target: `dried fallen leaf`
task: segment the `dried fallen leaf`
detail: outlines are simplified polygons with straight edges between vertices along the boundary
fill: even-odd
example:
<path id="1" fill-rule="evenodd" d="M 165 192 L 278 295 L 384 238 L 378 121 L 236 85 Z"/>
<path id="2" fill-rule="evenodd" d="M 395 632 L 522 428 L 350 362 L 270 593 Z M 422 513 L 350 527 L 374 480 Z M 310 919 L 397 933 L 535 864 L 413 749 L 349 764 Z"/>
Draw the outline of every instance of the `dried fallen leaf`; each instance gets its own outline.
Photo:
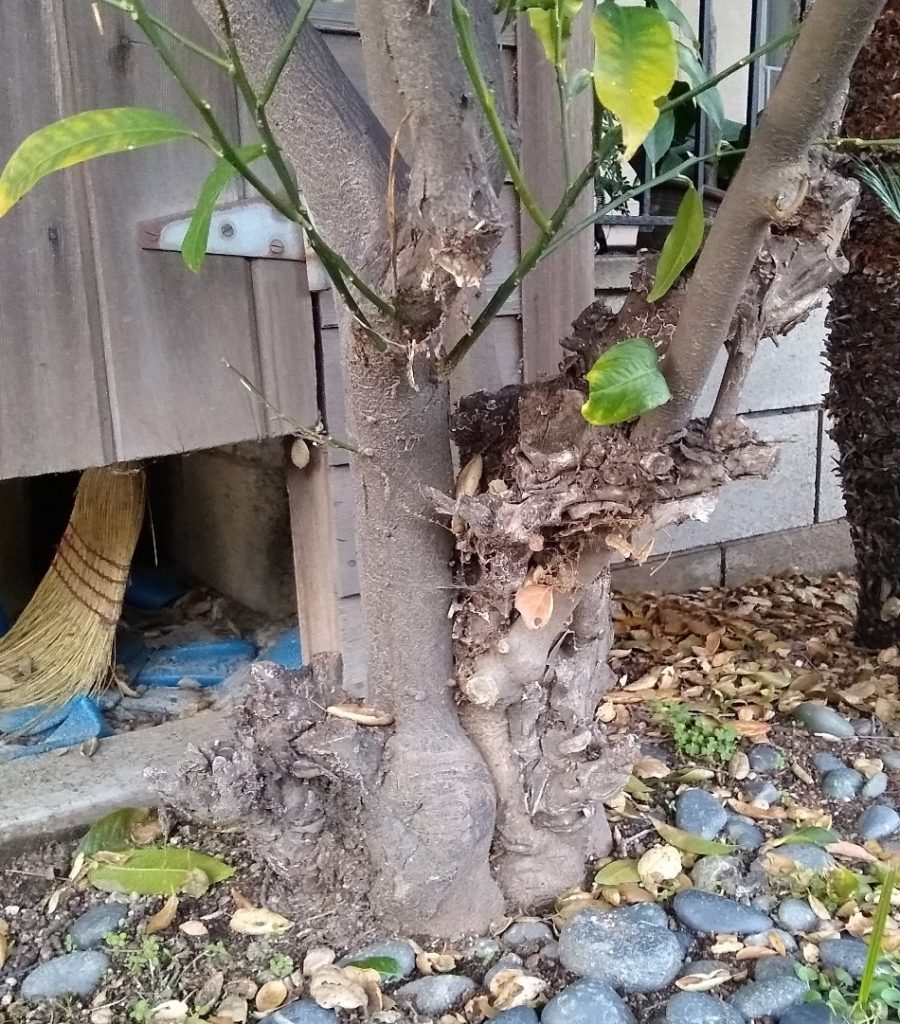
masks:
<path id="1" fill-rule="evenodd" d="M 730 760 L 728 767 L 730 776 L 738 781 L 742 781 L 748 777 L 751 769 L 749 759 L 746 753 L 742 751 L 737 751 Z"/>
<path id="2" fill-rule="evenodd" d="M 496 1011 L 506 1010 L 518 1006 L 533 1006 L 547 987 L 546 981 L 517 969 L 500 970 L 491 980 L 489 990 L 493 998 L 493 1006 Z"/>
<path id="3" fill-rule="evenodd" d="M 685 975 L 675 980 L 675 986 L 681 990 L 691 992 L 705 992 L 710 991 L 730 981 L 733 975 L 726 969 L 721 968 L 708 972 Z"/>
<path id="4" fill-rule="evenodd" d="M 368 1006 L 368 996 L 363 986 L 356 981 L 352 981 L 342 969 L 334 966 L 322 966 L 310 978 L 309 988 L 310 996 L 321 1006 L 326 1009 L 342 1008 L 347 1009 L 356 1009 Z"/>
<path id="5" fill-rule="evenodd" d="M 852 860 L 856 860 L 868 863 L 878 863 L 878 858 L 869 851 L 856 844 L 845 841 L 839 841 L 825 846 L 826 851 L 836 857 Z"/>
<path id="6" fill-rule="evenodd" d="M 351 965 L 343 966 L 343 972 L 350 981 L 360 985 L 366 993 L 367 999 L 367 1010 L 369 1014 L 378 1012 L 384 1008 L 384 996 L 381 989 L 382 977 L 378 970 L 371 967 L 362 967 Z"/>
<path id="7" fill-rule="evenodd" d="M 101 1006 L 91 1011 L 90 1016 L 91 1024 L 114 1024 L 113 1009 L 108 1006 Z"/>
<path id="8" fill-rule="evenodd" d="M 6 961 L 9 949 L 9 941 L 10 931 L 8 923 L 4 919 L 0 918 L 0 968 L 2 968 Z"/>
<path id="9" fill-rule="evenodd" d="M 230 887 L 230 893 L 238 909 L 255 909 L 255 904 L 250 900 L 236 887 Z"/>
<path id="10" fill-rule="evenodd" d="M 257 1010 L 262 1013 L 266 1013 L 278 1008 L 285 1002 L 288 996 L 287 986 L 280 980 L 273 980 L 264 984 L 259 990 L 255 999 L 255 1005 Z"/>
<path id="11" fill-rule="evenodd" d="M 230 920 L 229 925 L 232 931 L 242 934 L 257 935 L 280 935 L 292 927 L 292 923 L 283 916 L 265 908 L 255 908 L 249 909 L 243 908 L 235 911 Z"/>
<path id="12" fill-rule="evenodd" d="M 745 948 L 743 943 L 735 936 L 731 935 L 719 935 L 717 940 L 710 948 L 710 952 L 716 955 L 731 953 L 735 954 Z"/>
<path id="13" fill-rule="evenodd" d="M 810 907 L 818 918 L 822 921 L 829 921 L 832 915 L 819 898 L 809 893 L 807 900 Z"/>
<path id="14" fill-rule="evenodd" d="M 393 723 L 394 717 L 386 712 L 360 705 L 348 703 L 333 705 L 326 708 L 326 714 L 338 718 L 348 720 L 367 727 L 386 726 Z"/>
<path id="15" fill-rule="evenodd" d="M 546 625 L 550 620 L 553 614 L 554 600 L 553 588 L 549 585 L 536 583 L 527 583 L 520 588 L 516 595 L 514 604 L 528 629 L 538 629 Z"/>
<path id="16" fill-rule="evenodd" d="M 228 994 L 217 1007 L 216 1018 L 221 1018 L 234 1024 L 242 1024 L 247 1020 L 249 1013 L 249 1006 L 246 999 L 238 995 Z"/>
<path id="17" fill-rule="evenodd" d="M 749 803 L 733 798 L 727 801 L 730 807 L 740 814 L 759 820 L 782 820 L 788 818 L 788 813 L 786 809 L 781 807 L 768 807 L 764 808 L 755 804 Z"/>
<path id="18" fill-rule="evenodd" d="M 208 930 L 206 926 L 202 921 L 196 920 L 188 920 L 179 925 L 179 931 L 191 937 L 198 938 L 202 938 L 208 935 Z"/>
<path id="19" fill-rule="evenodd" d="M 334 950 L 328 947 L 320 946 L 309 948 L 304 958 L 302 969 L 303 976 L 309 977 L 316 972 L 319 968 L 333 964 L 336 958 L 336 954 Z"/>
<path id="20" fill-rule="evenodd" d="M 152 935 L 165 930 L 172 924 L 176 915 L 179 905 L 179 898 L 175 895 L 171 895 L 166 901 L 161 909 L 149 918 L 144 928 L 144 934 L 148 935 Z"/>
<path id="21" fill-rule="evenodd" d="M 456 959 L 448 953 L 429 952 L 424 950 L 416 954 L 416 964 L 419 971 L 424 974 L 429 975 L 436 973 L 450 973 L 456 968 Z"/>
<path id="22" fill-rule="evenodd" d="M 647 756 L 638 759 L 635 763 L 633 769 L 633 774 L 639 779 L 663 779 L 668 777 L 671 772 L 669 766 L 659 759 Z"/>
<path id="23" fill-rule="evenodd" d="M 220 971 L 215 971 L 205 981 L 194 997 L 194 1003 L 195 1011 L 201 1016 L 205 1016 L 221 997 L 224 985 L 224 973 Z"/>
<path id="24" fill-rule="evenodd" d="M 761 946 L 746 946 L 735 952 L 735 959 L 738 961 L 753 960 L 757 960 L 772 956 L 777 955 L 775 950 L 769 947 Z"/>
<path id="25" fill-rule="evenodd" d="M 162 828 L 161 824 L 157 818 L 150 818 L 150 819 L 133 824 L 130 831 L 130 837 L 133 843 L 138 846 L 144 846 L 154 842 L 162 835 Z"/>

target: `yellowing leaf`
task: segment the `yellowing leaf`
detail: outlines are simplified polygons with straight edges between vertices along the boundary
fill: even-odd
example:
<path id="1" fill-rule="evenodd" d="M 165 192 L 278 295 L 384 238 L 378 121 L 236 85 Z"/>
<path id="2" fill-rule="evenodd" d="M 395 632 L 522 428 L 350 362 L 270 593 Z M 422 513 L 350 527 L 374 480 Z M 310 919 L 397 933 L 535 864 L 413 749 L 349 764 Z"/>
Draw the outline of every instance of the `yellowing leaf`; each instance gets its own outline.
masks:
<path id="1" fill-rule="evenodd" d="M 539 629 L 548 623 L 553 613 L 554 596 L 552 587 L 544 584 L 528 583 L 521 587 L 515 597 L 515 606 L 528 629 Z"/>
<path id="2" fill-rule="evenodd" d="M 675 220 L 666 238 L 657 266 L 654 284 L 648 296 L 648 301 L 655 302 L 664 296 L 671 288 L 680 275 L 699 251 L 703 241 L 705 229 L 705 220 L 702 199 L 694 186 L 690 185 L 681 201 Z"/>
<path id="3" fill-rule="evenodd" d="M 252 909 L 239 909 L 235 911 L 229 923 L 230 930 L 238 933 L 253 935 L 280 935 L 289 929 L 293 925 L 290 921 L 281 915 L 265 908 L 254 908 Z"/>
<path id="4" fill-rule="evenodd" d="M 101 851 L 120 851 L 129 849 L 133 845 L 132 836 L 133 828 L 149 819 L 149 810 L 145 808 L 125 808 L 109 813 L 94 823 L 78 844 L 77 851 L 89 857 Z"/>
<path id="5" fill-rule="evenodd" d="M 618 342 L 597 359 L 586 376 L 589 387 L 589 395 L 581 410 L 584 419 L 595 425 L 604 426 L 626 422 L 666 403 L 671 397 L 665 378 L 659 369 L 656 348 L 647 338 L 633 338 Z"/>
<path id="6" fill-rule="evenodd" d="M 653 819 L 652 824 L 661 837 L 672 846 L 682 851 L 698 855 L 706 855 L 727 854 L 735 851 L 737 847 L 732 845 L 704 839 L 697 835 L 686 832 L 659 820 Z"/>
<path id="7" fill-rule="evenodd" d="M 38 130 L 24 140 L 11 156 L 0 177 L 0 217 L 4 214 L 42 179 L 53 172 L 81 163 L 99 156 L 142 148 L 177 139 L 199 138 L 197 133 L 167 114 L 142 108 L 122 107 L 83 112 L 60 120 Z"/>
<path id="8" fill-rule="evenodd" d="M 179 898 L 175 895 L 171 895 L 166 901 L 163 907 L 148 920 L 143 934 L 151 935 L 162 931 L 169 927 L 173 922 L 179 906 Z"/>
<path id="9" fill-rule="evenodd" d="M 639 883 L 640 877 L 637 867 L 637 862 L 633 860 L 618 860 L 606 865 L 597 872 L 594 879 L 594 885 L 598 887 L 616 886 L 627 883 Z"/>
<path id="10" fill-rule="evenodd" d="M 595 13 L 592 25 L 596 46 L 594 72 L 595 87 L 599 101 L 617 117 L 621 124 L 625 146 L 625 159 L 630 159 L 653 128 L 659 116 L 657 101 L 668 94 L 674 84 L 678 68 L 678 60 L 674 37 L 668 21 L 658 10 L 642 7 L 620 7 L 612 0 L 604 0 Z"/>

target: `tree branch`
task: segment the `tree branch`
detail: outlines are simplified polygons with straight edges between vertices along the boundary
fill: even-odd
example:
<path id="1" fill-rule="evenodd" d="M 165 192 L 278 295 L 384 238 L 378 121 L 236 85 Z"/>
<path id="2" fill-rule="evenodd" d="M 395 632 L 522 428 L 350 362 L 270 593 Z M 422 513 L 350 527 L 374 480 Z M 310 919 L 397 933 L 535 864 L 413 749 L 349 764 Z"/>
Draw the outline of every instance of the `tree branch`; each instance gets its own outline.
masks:
<path id="1" fill-rule="evenodd" d="M 386 199 L 390 142 L 383 127 L 349 80 L 317 30 L 308 23 L 303 25 L 268 106 L 269 120 L 297 176 L 298 184 L 320 233 L 370 283 L 378 286 L 385 278 L 388 266 Z M 233 32 L 255 91 L 260 95 L 297 17 L 296 0 L 229 0 L 228 7 Z M 194 4 L 220 38 L 221 24 L 216 0 L 194 0 Z"/>
<path id="2" fill-rule="evenodd" d="M 684 427 L 729 331 L 746 283 L 771 224 L 787 222 L 803 202 L 808 185 L 809 151 L 846 82 L 854 60 L 886 0 L 861 0 L 849 5 L 843 0 L 817 0 L 802 30 L 737 175 L 725 197 L 687 289 L 684 311 L 663 364 L 673 400 L 643 418 L 636 429 L 636 438 L 655 441 Z"/>

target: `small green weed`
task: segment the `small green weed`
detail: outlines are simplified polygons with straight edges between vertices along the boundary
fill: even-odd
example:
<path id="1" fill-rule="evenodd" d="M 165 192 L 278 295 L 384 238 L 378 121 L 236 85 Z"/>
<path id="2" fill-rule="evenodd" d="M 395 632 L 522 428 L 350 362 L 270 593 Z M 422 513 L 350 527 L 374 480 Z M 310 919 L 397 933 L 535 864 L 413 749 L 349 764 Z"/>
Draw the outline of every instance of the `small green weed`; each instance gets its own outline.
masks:
<path id="1" fill-rule="evenodd" d="M 292 974 L 295 968 L 295 964 L 293 958 L 286 954 L 279 953 L 272 956 L 269 962 L 268 970 L 276 979 L 282 979 Z"/>
<path id="2" fill-rule="evenodd" d="M 213 959 L 217 959 L 226 960 L 230 959 L 230 955 L 223 941 L 219 940 L 214 942 L 207 942 L 204 946 L 204 951 L 205 955 Z"/>
<path id="3" fill-rule="evenodd" d="M 814 872 L 800 868 L 796 869 L 788 878 L 788 888 L 792 896 L 799 898 L 814 896 L 833 914 L 851 900 L 861 901 L 871 893 L 870 879 L 844 867 L 836 867 L 826 872 Z"/>
<path id="4" fill-rule="evenodd" d="M 693 711 L 678 704 L 659 704 L 658 709 L 671 732 L 676 749 L 682 756 L 716 762 L 729 762 L 739 747 L 740 737 L 736 730 L 728 725 L 718 725 L 699 712 Z"/>
<path id="5" fill-rule="evenodd" d="M 124 949 L 128 943 L 128 937 L 126 933 L 120 931 L 118 932 L 111 932 L 106 935 L 104 939 L 105 944 L 112 950 Z"/>
<path id="6" fill-rule="evenodd" d="M 836 968 L 823 972 L 804 965 L 796 966 L 797 975 L 811 986 L 807 998 L 809 1002 L 825 1003 L 838 1018 L 856 1024 L 880 1024 L 884 1022 L 900 1020 L 900 964 L 895 957 L 886 957 L 883 950 L 883 939 L 891 905 L 891 899 L 896 882 L 896 872 L 892 870 L 885 875 L 869 941 L 868 954 L 863 974 L 858 983 L 847 971 Z"/>
<path id="7" fill-rule="evenodd" d="M 129 1018 L 138 1024 L 143 1024 L 150 1019 L 152 1012 L 152 1008 L 149 1002 L 145 999 L 140 999 L 134 1004 L 129 1012 Z"/>

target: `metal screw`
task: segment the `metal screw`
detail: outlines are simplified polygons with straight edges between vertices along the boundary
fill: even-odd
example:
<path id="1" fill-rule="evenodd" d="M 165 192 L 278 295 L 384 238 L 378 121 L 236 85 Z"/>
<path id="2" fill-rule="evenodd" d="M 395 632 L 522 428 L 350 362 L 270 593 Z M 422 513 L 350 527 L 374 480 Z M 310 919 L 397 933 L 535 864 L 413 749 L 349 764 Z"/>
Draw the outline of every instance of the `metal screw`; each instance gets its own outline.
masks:
<path id="1" fill-rule="evenodd" d="M 220 227 L 220 234 L 226 238 L 234 237 L 235 231 L 234 225 L 229 222 L 224 222 Z"/>
<path id="2" fill-rule="evenodd" d="M 269 244 L 269 253 L 273 256 L 279 256 L 284 254 L 286 247 L 284 241 L 278 238 L 273 238 Z"/>

